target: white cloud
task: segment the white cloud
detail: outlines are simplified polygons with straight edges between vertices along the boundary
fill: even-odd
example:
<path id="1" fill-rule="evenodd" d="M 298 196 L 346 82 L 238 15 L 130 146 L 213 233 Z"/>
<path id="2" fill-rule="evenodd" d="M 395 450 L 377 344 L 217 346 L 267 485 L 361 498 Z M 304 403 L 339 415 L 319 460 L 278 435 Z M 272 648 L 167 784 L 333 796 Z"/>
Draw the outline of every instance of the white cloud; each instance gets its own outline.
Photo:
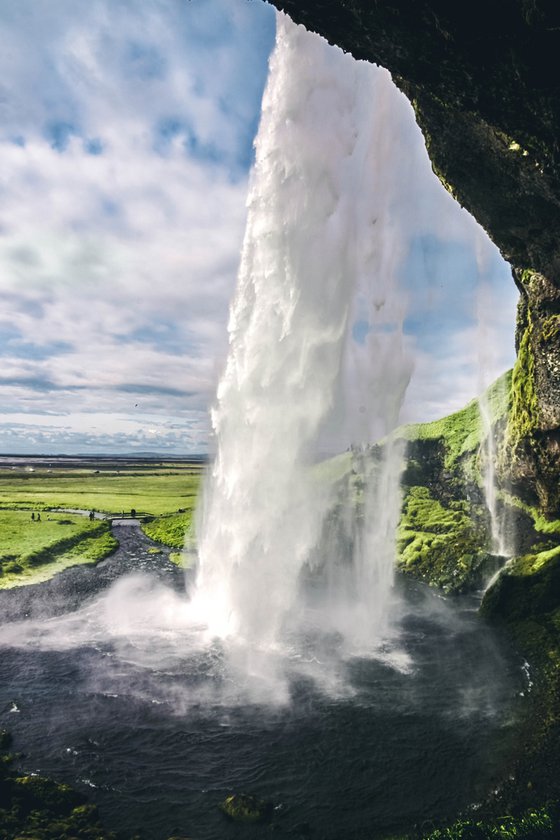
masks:
<path id="1" fill-rule="evenodd" d="M 266 38 L 259 44 L 255 36 L 271 37 L 271 13 L 217 1 L 196 8 L 173 2 L 118 4 L 60 2 L 55 16 L 48 2 L 6 3 L 0 13 L 0 40 L 12 48 L 0 55 L 0 76 L 3 80 L 3 128 L 0 134 L 0 292 L 3 302 L 0 320 L 2 405 L 27 417 L 42 414 L 45 446 L 49 428 L 72 435 L 91 435 L 91 412 L 104 412 L 103 434 L 114 433 L 119 423 L 115 411 L 159 414 L 159 429 L 164 417 L 178 416 L 185 431 L 194 415 L 200 424 L 212 396 L 225 351 L 227 307 L 235 279 L 244 224 L 248 149 L 266 67 Z M 203 444 L 206 432 L 182 439 L 176 429 L 171 436 L 179 451 Z M 139 441 L 145 424 L 132 420 L 118 433 Z M 162 130 L 165 120 L 174 122 L 173 131 Z M 64 416 L 64 428 L 56 424 L 56 412 Z M 213 156 L 205 156 L 204 145 L 213 147 Z"/>
<path id="2" fill-rule="evenodd" d="M 113 3 L 108 0 L 58 0 L 56 16 L 49 0 L 5 0 L 0 11 L 0 358 L 0 449 L 23 449 L 26 431 L 33 427 L 34 447 L 57 451 L 110 448 L 165 448 L 191 452 L 206 445 L 209 425 L 206 415 L 226 351 L 227 306 L 234 284 L 243 233 L 248 163 L 273 27 L 272 11 L 260 2 L 154 0 Z M 407 346 L 414 357 L 414 373 L 403 412 L 405 419 L 430 419 L 458 408 L 512 362 L 514 289 L 506 268 L 468 214 L 459 208 L 434 177 L 408 103 L 396 93 L 390 102 L 380 102 L 379 156 L 400 159 L 399 172 L 379 166 L 379 192 L 389 198 L 388 217 L 399 220 L 391 228 L 389 269 L 401 272 L 401 299 L 392 303 L 397 321 L 408 305 Z M 398 267 L 414 241 L 417 254 Z"/>

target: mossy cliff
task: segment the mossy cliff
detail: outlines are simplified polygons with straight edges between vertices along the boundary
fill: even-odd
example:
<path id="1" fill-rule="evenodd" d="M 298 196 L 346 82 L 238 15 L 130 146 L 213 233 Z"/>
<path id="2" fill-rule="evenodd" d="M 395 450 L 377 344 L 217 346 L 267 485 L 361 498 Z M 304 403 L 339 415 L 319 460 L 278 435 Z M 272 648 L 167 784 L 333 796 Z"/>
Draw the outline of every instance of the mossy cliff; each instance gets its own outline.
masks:
<path id="1" fill-rule="evenodd" d="M 517 495 L 539 508 L 550 518 L 560 517 L 560 491 L 558 478 L 560 466 L 560 290 L 544 276 L 536 272 L 526 270 L 513 272 L 520 294 L 516 331 L 516 345 L 518 354 L 512 381 L 512 407 L 509 418 L 505 457 L 500 467 L 502 473 L 514 488 Z"/>
<path id="2" fill-rule="evenodd" d="M 493 553 L 491 519 L 485 499 L 483 474 L 487 457 L 484 444 L 488 432 L 477 399 L 463 409 L 441 420 L 430 423 L 410 425 L 397 430 L 395 437 L 407 441 L 406 465 L 402 476 L 403 508 L 397 535 L 397 560 L 400 570 L 452 594 L 482 588 L 504 561 Z M 510 412 L 512 374 L 508 372 L 489 388 L 485 398 L 494 433 L 503 439 Z M 502 492 L 499 502 L 500 513 L 508 512 L 507 525 L 510 531 L 515 531 L 523 545 L 530 545 L 536 538 L 530 516 L 526 510 Z"/>
<path id="3" fill-rule="evenodd" d="M 560 546 L 544 541 L 536 544 L 531 552 L 513 559 L 484 597 L 480 610 L 486 619 L 506 631 L 529 664 L 530 681 L 529 710 L 522 728 L 518 762 L 505 793 L 522 805 L 549 800 L 560 801 Z"/>
<path id="4" fill-rule="evenodd" d="M 437 422 L 400 428 L 395 435 L 408 441 L 408 451 L 403 474 L 403 510 L 397 536 L 398 564 L 402 573 L 414 576 L 451 594 L 487 587 L 480 607 L 483 618 L 506 634 L 527 663 L 529 686 L 526 715 L 520 726 L 518 755 L 510 776 L 502 787 L 498 800 L 487 805 L 487 817 L 495 816 L 495 807 L 517 818 L 506 821 L 477 822 L 471 818 L 426 836 L 436 838 L 557 836 L 560 829 L 560 587 L 560 519 L 551 518 L 538 494 L 528 493 L 522 475 L 511 482 L 511 473 L 503 469 L 504 460 L 512 459 L 520 470 L 525 454 L 523 447 L 530 434 L 539 440 L 535 419 L 519 396 L 519 390 L 533 387 L 522 377 L 538 375 L 532 362 L 528 361 L 536 325 L 527 320 L 521 331 L 520 351 L 517 368 L 494 383 L 485 396 L 488 419 L 484 424 L 477 400 L 470 403 L 465 409 Z M 491 524 L 484 493 L 484 474 L 488 453 L 485 442 L 489 421 L 496 444 L 494 452 L 498 488 L 497 508 L 509 530 L 510 544 L 515 546 L 515 556 L 508 560 L 492 555 Z M 519 370 L 521 360 L 526 366 L 525 372 Z"/>
<path id="5" fill-rule="evenodd" d="M 513 268 L 514 278 L 521 291 L 518 336 L 519 359 L 515 375 L 515 400 L 508 457 L 503 459 L 502 471 L 509 470 L 517 492 L 552 517 L 560 517 L 560 501 L 557 476 L 560 469 L 560 84 L 556 57 L 560 51 L 560 6 L 550 0 L 476 0 L 470 3 L 451 3 L 444 0 L 389 0 L 382 2 L 367 0 L 272 0 L 280 10 L 355 56 L 390 69 L 394 80 L 412 102 L 425 139 L 434 170 L 446 188 L 482 224 Z"/>

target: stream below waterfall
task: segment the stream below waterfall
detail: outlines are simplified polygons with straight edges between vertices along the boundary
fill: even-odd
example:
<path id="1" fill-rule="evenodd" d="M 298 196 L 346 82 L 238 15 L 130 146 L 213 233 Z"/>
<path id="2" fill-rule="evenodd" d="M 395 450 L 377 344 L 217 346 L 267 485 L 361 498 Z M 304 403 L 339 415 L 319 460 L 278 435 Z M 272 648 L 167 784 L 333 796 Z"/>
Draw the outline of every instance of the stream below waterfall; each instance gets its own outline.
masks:
<path id="1" fill-rule="evenodd" d="M 164 840 L 174 833 L 202 840 L 249 837 L 369 839 L 455 812 L 480 799 L 499 778 L 511 749 L 517 698 L 523 687 L 519 665 L 477 618 L 475 599 L 447 601 L 423 586 L 400 582 L 403 606 L 391 639 L 374 657 L 355 657 L 338 663 L 338 674 L 348 690 L 331 690 L 304 669 L 286 667 L 290 703 L 242 703 L 234 691 L 219 691 L 232 676 L 225 675 L 219 645 L 190 650 L 188 640 L 167 630 L 151 637 L 149 613 L 145 617 L 145 638 L 137 634 L 132 640 L 91 632 L 91 617 L 130 572 L 143 572 L 142 584 L 183 597 L 183 574 L 163 555 L 148 554 L 150 542 L 135 526 L 115 526 L 122 548 L 96 568 L 75 567 L 44 584 L 0 593 L 0 726 L 12 731 L 23 772 L 49 775 L 87 792 L 110 829 L 139 833 L 148 840 Z M 275 803 L 272 823 L 258 827 L 228 823 L 216 805 L 233 791 L 253 793 Z M 110 601 L 117 622 L 127 606 Z M 320 671 L 322 658 L 315 648 L 308 657 Z"/>

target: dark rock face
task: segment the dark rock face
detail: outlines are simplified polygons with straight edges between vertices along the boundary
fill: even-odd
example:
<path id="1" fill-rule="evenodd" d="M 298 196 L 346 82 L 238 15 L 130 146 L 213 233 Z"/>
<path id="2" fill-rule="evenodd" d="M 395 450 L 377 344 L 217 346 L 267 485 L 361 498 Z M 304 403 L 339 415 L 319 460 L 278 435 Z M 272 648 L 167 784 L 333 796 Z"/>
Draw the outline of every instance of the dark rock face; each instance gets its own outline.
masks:
<path id="1" fill-rule="evenodd" d="M 560 288 L 538 272 L 514 270 L 514 277 L 520 293 L 516 331 L 516 344 L 518 356 L 512 379 L 512 411 L 509 422 L 509 444 L 504 477 L 509 480 L 519 496 L 540 507 L 547 516 L 557 516 L 560 509 L 560 490 L 558 480 L 560 458 Z"/>
<path id="2" fill-rule="evenodd" d="M 512 265 L 521 294 L 518 336 L 520 345 L 525 331 L 524 362 L 531 355 L 531 376 L 520 376 L 518 409 L 525 399 L 529 423 L 521 423 L 510 459 L 514 484 L 525 483 L 528 496 L 538 499 L 547 515 L 559 514 L 558 474 L 560 467 L 560 75 L 557 64 L 560 51 L 560 6 L 551 0 L 476 0 L 470 3 L 451 3 L 446 0 L 271 0 L 280 10 L 360 59 L 377 63 L 391 70 L 395 82 L 411 100 L 424 135 L 434 171 L 457 200 L 477 218 Z"/>
<path id="3" fill-rule="evenodd" d="M 409 0 L 330 2 L 323 0 L 275 0 L 275 5 L 288 13 L 291 17 L 359 58 L 380 64 L 392 72 L 395 82 L 412 99 L 435 168 L 452 187 L 459 201 L 482 223 L 510 263 L 520 267 L 532 267 L 560 284 L 560 254 L 557 246 L 560 229 L 560 76 L 556 65 L 560 47 L 560 9 L 556 3 L 539 0 L 493 0 L 454 4 L 443 0 Z"/>

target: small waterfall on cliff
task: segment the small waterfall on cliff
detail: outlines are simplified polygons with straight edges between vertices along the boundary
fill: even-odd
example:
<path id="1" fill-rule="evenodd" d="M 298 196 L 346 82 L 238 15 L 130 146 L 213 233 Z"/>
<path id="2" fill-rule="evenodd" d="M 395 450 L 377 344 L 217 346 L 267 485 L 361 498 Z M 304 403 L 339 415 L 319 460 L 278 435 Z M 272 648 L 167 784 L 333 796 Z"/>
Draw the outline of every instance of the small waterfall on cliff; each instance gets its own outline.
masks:
<path id="1" fill-rule="evenodd" d="M 496 426 L 492 416 L 492 409 L 486 391 L 479 399 L 479 407 L 482 426 L 483 441 L 482 446 L 482 471 L 484 495 L 490 517 L 492 546 L 492 552 L 500 557 L 509 558 L 515 553 L 512 537 L 509 532 L 506 509 L 499 502 L 496 480 L 496 461 L 497 457 Z M 496 387 L 505 389 L 506 384 L 503 380 Z"/>
<path id="2" fill-rule="evenodd" d="M 487 239 L 478 233 L 475 240 L 475 244 L 480 284 L 477 294 L 477 310 L 480 383 L 479 387 L 480 395 L 478 400 L 481 428 L 481 446 L 479 456 L 484 496 L 490 519 L 491 535 L 491 550 L 493 554 L 507 559 L 515 555 L 515 539 L 511 523 L 508 518 L 507 509 L 500 502 L 498 492 L 496 468 L 503 429 L 499 409 L 508 403 L 508 382 L 505 376 L 491 384 L 488 380 L 488 371 L 491 367 L 490 361 L 493 350 L 487 336 L 487 324 L 488 314 L 496 304 L 484 282 L 490 256 L 490 247 Z"/>
<path id="3" fill-rule="evenodd" d="M 350 455 L 316 464 L 324 427 L 337 424 L 337 402 L 345 392 L 344 373 L 359 374 L 349 363 L 356 300 L 368 299 L 367 337 L 362 343 L 375 378 L 362 383 L 359 409 L 364 435 L 394 426 L 411 370 L 403 348 L 402 326 L 404 305 L 395 288 L 395 270 L 400 258 L 398 225 L 390 188 L 391 173 L 399 164 L 398 130 L 392 130 L 397 93 L 386 71 L 354 60 L 280 15 L 260 124 L 237 291 L 231 309 L 229 354 L 212 417 L 218 448 L 205 493 L 199 529 L 199 569 L 191 606 L 212 637 L 232 638 L 264 649 L 276 647 L 287 625 L 302 619 L 302 579 L 311 568 L 338 569 L 337 588 L 331 588 L 326 608 L 308 611 L 306 616 L 330 614 L 339 633 L 361 621 L 360 638 L 376 639 L 386 618 L 384 610 L 392 583 L 395 527 L 399 508 L 399 453 L 387 446 L 384 458 L 365 457 L 359 489 L 360 525 L 337 495 L 343 485 L 347 491 Z M 330 523 L 350 517 L 354 534 L 342 561 L 327 538 Z"/>

